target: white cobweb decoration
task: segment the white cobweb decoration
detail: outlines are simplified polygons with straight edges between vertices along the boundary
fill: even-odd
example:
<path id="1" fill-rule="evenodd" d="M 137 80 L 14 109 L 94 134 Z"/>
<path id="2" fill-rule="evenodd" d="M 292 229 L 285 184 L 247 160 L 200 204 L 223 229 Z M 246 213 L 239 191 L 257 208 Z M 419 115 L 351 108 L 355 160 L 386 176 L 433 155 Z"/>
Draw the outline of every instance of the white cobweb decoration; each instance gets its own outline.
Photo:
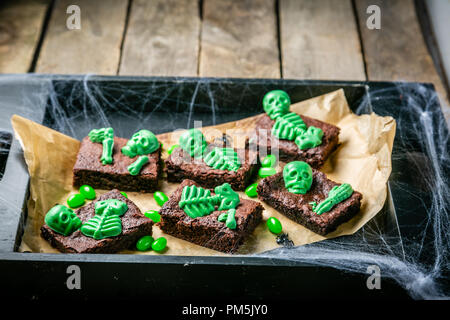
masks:
<path id="1" fill-rule="evenodd" d="M 438 96 L 424 85 L 400 84 L 393 88 L 375 90 L 361 100 L 356 112 L 362 112 L 381 99 L 388 105 L 390 99 L 398 99 L 398 91 L 407 107 L 395 115 L 398 127 L 393 161 L 408 163 L 413 171 L 419 173 L 414 179 L 423 183 L 423 190 L 431 191 L 431 198 L 423 202 L 426 212 L 416 229 L 421 231 L 411 237 L 394 228 L 387 230 L 384 224 L 375 218 L 354 235 L 291 248 L 284 247 L 256 255 L 270 259 L 281 259 L 334 268 L 348 272 L 367 273 L 368 266 L 377 265 L 383 278 L 393 279 L 415 299 L 446 299 L 450 298 L 449 285 L 449 252 L 450 236 L 449 212 L 450 204 L 449 176 L 450 160 L 447 148 L 449 136 L 446 122 L 434 107 Z M 91 76 L 72 78 L 79 82 L 62 100 L 50 77 L 38 77 L 30 75 L 4 77 L 0 81 L 0 91 L 11 82 L 27 82 L 33 89 L 23 87 L 21 95 L 11 93 L 17 106 L 15 113 L 39 122 L 44 118 L 43 106 L 47 105 L 52 116 L 51 125 L 60 131 L 79 139 L 87 135 L 89 129 L 104 126 L 112 126 L 118 134 L 128 135 L 149 123 L 159 123 L 159 132 L 171 131 L 180 121 L 177 116 L 184 118 L 184 127 L 190 127 L 194 120 L 203 120 L 209 124 L 216 124 L 216 116 L 219 109 L 215 89 L 220 88 L 220 83 L 213 88 L 211 79 L 201 79 L 190 94 L 192 98 L 184 102 L 172 99 L 179 88 L 156 81 L 146 85 L 158 91 L 158 96 L 143 90 L 140 82 L 125 86 L 114 82 L 99 85 L 91 81 Z M 420 199 L 421 193 L 393 180 L 389 190 L 408 193 L 414 199 Z M 15 157 L 20 154 L 11 154 L 8 145 L 8 136 L 0 135 L 0 154 L 9 152 L 9 157 Z M 0 194 L 0 202 L 19 213 L 21 208 Z M 162 112 L 168 103 L 178 109 L 178 115 Z M 243 85 L 240 99 L 251 93 L 252 85 Z M 111 120 L 104 111 L 105 106 L 120 117 Z M 233 121 L 237 113 L 230 113 L 229 120 L 223 115 L 219 122 Z M 199 94 L 210 99 L 207 103 L 196 101 Z M 241 112 L 241 117 L 251 116 L 251 112 L 243 111 L 236 108 L 236 112 Z M 7 118 L 0 121 L 0 127 L 6 127 Z M 193 111 L 204 110 L 193 117 Z M 148 105 L 152 105 L 152 112 L 147 112 Z M 401 215 L 413 214 L 413 210 Z M 423 153 L 414 151 L 419 147 Z M 393 202 L 389 195 L 387 202 Z M 14 184 L 6 187 L 14 189 Z M 412 141 L 407 135 L 414 136 Z M 109 90 L 104 92 L 105 85 Z M 128 100 L 133 95 L 133 101 Z"/>

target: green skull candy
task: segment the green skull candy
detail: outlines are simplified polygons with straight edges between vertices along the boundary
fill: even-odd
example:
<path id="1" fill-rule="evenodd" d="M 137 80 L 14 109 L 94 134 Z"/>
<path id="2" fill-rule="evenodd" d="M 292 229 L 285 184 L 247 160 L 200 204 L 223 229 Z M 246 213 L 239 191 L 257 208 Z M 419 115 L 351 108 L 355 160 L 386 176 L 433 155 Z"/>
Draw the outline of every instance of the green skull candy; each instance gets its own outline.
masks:
<path id="1" fill-rule="evenodd" d="M 132 158 L 138 155 L 144 155 L 152 153 L 157 150 L 160 146 L 160 144 L 156 137 L 151 131 L 147 130 L 141 130 L 136 132 L 123 148 L 121 150 L 123 154 L 131 158 Z"/>
<path id="2" fill-rule="evenodd" d="M 75 231 L 80 228 L 82 222 L 81 222 L 80 218 L 76 215 L 72 209 L 68 208 L 63 205 L 57 205 L 50 209 L 47 213 L 44 220 L 48 227 L 54 231 L 65 236 L 69 235 Z"/>
<path id="3" fill-rule="evenodd" d="M 263 101 L 263 105 L 264 111 L 268 114 L 271 119 L 275 119 L 289 112 L 289 108 L 291 103 L 289 95 L 285 91 L 281 90 L 274 90 L 269 92 L 264 96 Z"/>
<path id="4" fill-rule="evenodd" d="M 192 157 L 197 158 L 201 158 L 207 146 L 206 140 L 201 131 L 197 129 L 189 129 L 181 135 L 180 140 L 179 138 L 179 143 L 182 149 L 188 153 Z"/>
<path id="5" fill-rule="evenodd" d="M 283 176 L 286 188 L 289 192 L 297 194 L 306 194 L 311 187 L 313 178 L 312 171 L 311 167 L 305 162 L 301 161 L 296 161 L 288 163 L 284 168 L 283 171 Z"/>

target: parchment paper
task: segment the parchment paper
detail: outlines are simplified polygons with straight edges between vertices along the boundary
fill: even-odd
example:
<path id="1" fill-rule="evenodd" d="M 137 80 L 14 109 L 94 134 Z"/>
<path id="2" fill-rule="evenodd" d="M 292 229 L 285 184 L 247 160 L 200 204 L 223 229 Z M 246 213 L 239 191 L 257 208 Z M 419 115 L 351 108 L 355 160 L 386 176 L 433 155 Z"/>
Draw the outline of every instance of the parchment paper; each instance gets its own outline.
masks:
<path id="1" fill-rule="evenodd" d="M 375 114 L 357 116 L 350 111 L 343 90 L 336 91 L 291 105 L 291 111 L 318 119 L 338 126 L 341 130 L 339 138 L 340 145 L 321 169 L 332 180 L 342 183 L 346 182 L 351 184 L 354 189 L 364 194 L 360 213 L 350 221 L 342 225 L 334 232 L 325 237 L 316 234 L 285 217 L 270 207 L 264 204 L 263 222 L 259 225 L 252 236 L 241 248 L 238 253 L 243 254 L 258 253 L 279 247 L 276 241 L 276 237 L 267 230 L 265 220 L 272 216 L 277 217 L 282 222 L 283 230 L 297 246 L 339 236 L 353 234 L 378 213 L 382 209 L 387 193 L 387 180 L 391 171 L 391 155 L 396 125 L 393 117 L 381 117 Z M 30 197 L 28 201 L 28 216 L 24 233 L 19 251 L 55 253 L 59 252 L 40 237 L 40 228 L 43 224 L 45 213 L 57 203 L 65 204 L 67 197 L 79 191 L 72 187 L 72 170 L 80 144 L 80 141 L 16 115 L 11 118 L 16 137 L 21 143 L 31 179 L 30 184 Z M 261 115 L 201 129 L 210 142 L 218 133 L 225 132 L 231 137 L 235 146 L 239 146 L 243 144 L 247 135 L 254 129 L 255 119 Z M 223 255 L 220 253 L 165 234 L 155 225 L 153 231 L 154 237 L 165 236 L 168 241 L 168 249 L 164 254 L 177 255 Z M 151 209 L 160 210 L 155 202 L 152 194 L 127 192 L 128 196 L 144 212 Z M 158 138 L 164 145 L 166 149 L 173 144 L 177 143 L 180 132 L 158 134 Z M 179 184 L 168 182 L 164 180 L 159 188 L 169 196 Z M 156 254 L 152 252 L 125 251 L 122 253 L 147 254 Z M 109 190 L 96 190 L 99 195 Z M 240 192 L 241 198 L 247 198 L 244 192 Z M 165 150 L 162 158 L 169 156 Z"/>

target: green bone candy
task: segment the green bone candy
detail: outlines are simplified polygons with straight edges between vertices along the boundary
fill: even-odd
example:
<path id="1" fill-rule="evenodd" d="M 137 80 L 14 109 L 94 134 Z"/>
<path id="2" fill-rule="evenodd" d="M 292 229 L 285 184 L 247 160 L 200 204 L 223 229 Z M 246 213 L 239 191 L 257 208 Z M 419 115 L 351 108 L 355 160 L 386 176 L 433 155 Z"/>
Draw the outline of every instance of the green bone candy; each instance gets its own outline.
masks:
<path id="1" fill-rule="evenodd" d="M 223 214 L 219 215 L 218 220 L 220 222 L 225 222 L 226 227 L 227 227 L 230 229 L 236 229 L 237 225 L 235 218 L 236 209 L 230 209 L 225 213 L 221 213 Z"/>
<path id="2" fill-rule="evenodd" d="M 70 208 L 77 208 L 85 204 L 85 197 L 81 194 L 73 194 L 67 199 L 67 203 Z"/>
<path id="3" fill-rule="evenodd" d="M 319 215 L 329 211 L 337 204 L 345 200 L 351 196 L 353 192 L 353 190 L 350 184 L 346 183 L 341 185 L 333 187 L 330 191 L 327 198 L 319 204 L 313 203 L 311 204 L 313 211 Z"/>
<path id="4" fill-rule="evenodd" d="M 191 157 L 198 158 L 202 158 L 207 146 L 207 143 L 205 138 L 200 130 L 194 128 L 188 130 L 181 135 L 179 140 L 179 144 L 182 149 L 188 153 Z"/>
<path id="5" fill-rule="evenodd" d="M 146 235 L 148 236 L 144 236 L 139 239 L 136 244 L 136 248 L 140 251 L 147 251 L 151 248 L 153 241 L 154 243 L 154 239 L 152 236 Z"/>
<path id="6" fill-rule="evenodd" d="M 272 154 L 268 154 L 261 162 L 261 166 L 267 168 L 275 167 L 277 160 L 276 156 Z"/>
<path id="7" fill-rule="evenodd" d="M 56 205 L 48 211 L 44 219 L 45 222 L 49 228 L 56 232 L 65 236 L 67 236 L 79 229 L 82 223 L 79 217 L 75 214 L 73 210 L 62 205 Z"/>
<path id="8" fill-rule="evenodd" d="M 120 217 L 129 209 L 125 202 L 115 199 L 107 199 L 95 203 L 95 216 L 82 225 L 80 231 L 86 236 L 91 237 L 97 240 L 120 235 L 122 231 L 122 223 Z"/>
<path id="9" fill-rule="evenodd" d="M 163 206 L 164 204 L 164 203 L 168 201 L 168 197 L 164 193 L 160 191 L 156 191 L 153 196 L 156 202 L 159 206 Z"/>
<path id="10" fill-rule="evenodd" d="M 204 161 L 207 165 L 215 169 L 223 170 L 236 171 L 240 169 L 241 163 L 240 159 L 238 155 L 234 149 L 230 148 L 220 148 L 216 147 L 210 152 L 205 156 Z"/>
<path id="11" fill-rule="evenodd" d="M 89 132 L 88 136 L 91 141 L 95 143 L 102 143 L 103 147 L 102 154 L 100 160 L 103 165 L 112 164 L 113 160 L 112 155 L 113 155 L 114 139 L 114 132 L 113 128 L 109 127 L 108 128 L 94 129 Z"/>
<path id="12" fill-rule="evenodd" d="M 272 90 L 265 95 L 263 99 L 263 109 L 268 115 L 271 119 L 275 119 L 287 113 L 289 109 L 291 103 L 289 95 L 285 91 L 281 90 Z"/>
<path id="13" fill-rule="evenodd" d="M 257 194 L 257 189 L 258 183 L 255 183 L 250 185 L 245 189 L 245 193 L 247 196 L 252 198 L 257 197 L 258 193 Z"/>
<path id="14" fill-rule="evenodd" d="M 160 237 L 153 242 L 151 246 L 154 251 L 159 252 L 163 252 L 167 245 L 167 239 L 163 237 Z"/>
<path id="15" fill-rule="evenodd" d="M 80 194 L 84 196 L 84 198 L 85 198 L 89 200 L 93 200 L 96 198 L 96 194 L 95 189 L 88 185 L 82 185 L 79 190 Z"/>
<path id="16" fill-rule="evenodd" d="M 278 219 L 274 217 L 270 217 L 267 221 L 268 230 L 275 234 L 277 234 L 281 233 L 282 229 L 282 227 L 281 223 Z"/>
<path id="17" fill-rule="evenodd" d="M 148 156 L 142 155 L 144 156 L 141 156 L 130 165 L 127 168 L 130 174 L 131 175 L 135 176 L 139 174 L 143 166 L 149 162 L 149 160 Z"/>
<path id="18" fill-rule="evenodd" d="M 300 149 L 302 150 L 316 147 L 322 144 L 323 133 L 322 129 L 314 127 L 315 126 L 310 126 L 305 132 L 301 134 L 296 137 L 295 142 Z"/>
<path id="19" fill-rule="evenodd" d="M 161 217 L 158 211 L 154 210 L 149 210 L 144 213 L 145 216 L 150 219 L 155 223 L 160 222 L 161 218 Z"/>
<path id="20" fill-rule="evenodd" d="M 298 114 L 291 112 L 277 118 L 277 119 L 271 130 L 272 135 L 280 139 L 291 140 L 289 141 L 295 140 L 296 137 L 306 131 L 307 129 L 306 125 Z"/>

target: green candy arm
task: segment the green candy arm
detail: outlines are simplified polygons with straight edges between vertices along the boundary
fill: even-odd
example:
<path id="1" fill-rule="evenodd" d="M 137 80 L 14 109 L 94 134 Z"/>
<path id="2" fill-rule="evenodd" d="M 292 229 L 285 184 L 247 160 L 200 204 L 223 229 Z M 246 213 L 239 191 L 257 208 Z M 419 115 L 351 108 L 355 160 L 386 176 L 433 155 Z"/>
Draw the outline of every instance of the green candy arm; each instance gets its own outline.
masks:
<path id="1" fill-rule="evenodd" d="M 149 160 L 148 156 L 141 156 L 136 160 L 133 163 L 127 167 L 128 170 L 131 175 L 138 175 L 145 164 L 149 162 Z"/>
<path id="2" fill-rule="evenodd" d="M 114 142 L 113 138 L 107 138 L 102 141 L 103 148 L 102 155 L 100 161 L 101 161 L 103 165 L 110 164 L 113 162 L 113 157 L 112 159 L 113 152 Z"/>
<path id="3" fill-rule="evenodd" d="M 351 185 L 347 183 L 341 184 L 343 185 L 333 187 L 330 191 L 327 198 L 322 202 L 316 206 L 313 206 L 313 211 L 319 215 L 323 213 L 331 210 L 333 206 L 345 200 L 351 196 L 353 192 Z"/>
<path id="4" fill-rule="evenodd" d="M 236 209 L 229 209 L 227 213 L 227 218 L 225 223 L 228 228 L 231 229 L 235 229 L 237 225 L 235 218 Z"/>

